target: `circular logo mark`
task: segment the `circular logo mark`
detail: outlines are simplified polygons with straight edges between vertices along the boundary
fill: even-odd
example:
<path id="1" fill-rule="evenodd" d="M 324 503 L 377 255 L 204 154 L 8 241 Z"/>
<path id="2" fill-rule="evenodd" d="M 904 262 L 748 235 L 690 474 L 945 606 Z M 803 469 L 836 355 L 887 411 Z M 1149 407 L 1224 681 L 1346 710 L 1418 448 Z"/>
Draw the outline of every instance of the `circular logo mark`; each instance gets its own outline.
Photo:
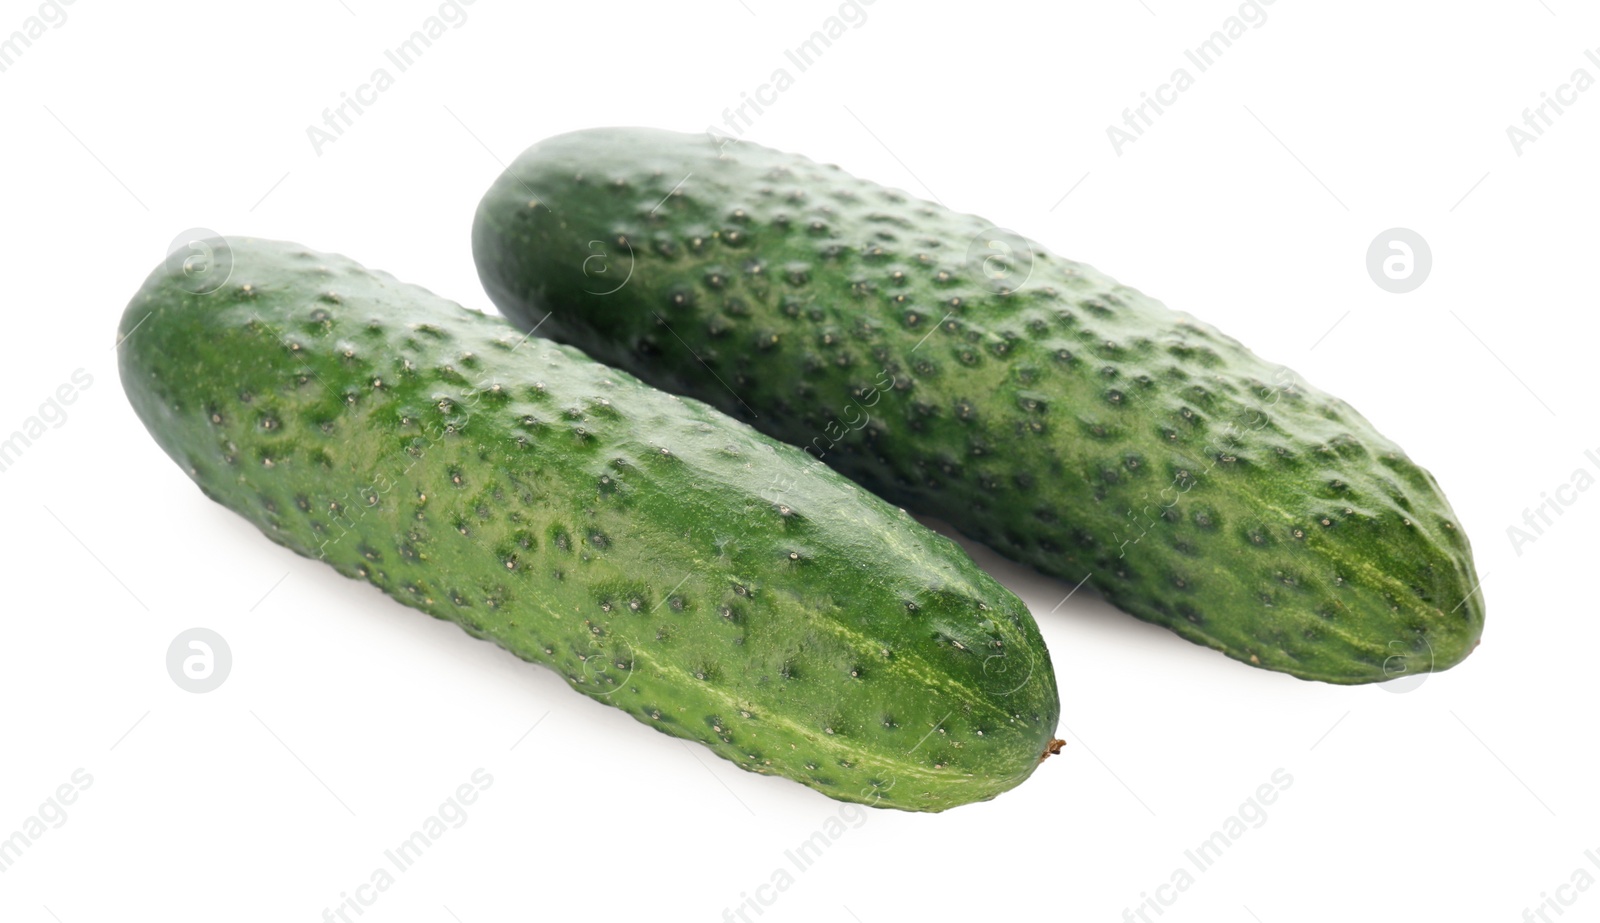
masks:
<path id="1" fill-rule="evenodd" d="M 226 680 L 231 670 L 231 651 L 225 640 L 216 632 L 206 628 L 195 627 L 180 633 L 171 643 L 167 651 L 166 660 L 169 675 L 180 688 L 192 693 L 205 693 L 215 690 Z"/>
<path id="2" fill-rule="evenodd" d="M 1034 267 L 1035 254 L 1031 243 L 1020 234 L 1005 228 L 989 227 L 971 238 L 966 254 L 966 265 L 976 267 L 983 282 L 995 291 L 1005 293 L 1018 291 L 1026 284 Z"/>
<path id="3" fill-rule="evenodd" d="M 626 269 L 620 281 L 616 281 L 614 286 L 607 288 L 617 277 L 610 262 L 612 258 L 606 247 L 606 243 L 599 240 L 588 241 L 588 248 L 593 252 L 585 258 L 581 266 L 584 276 L 591 281 L 593 288 L 586 284 L 585 291 L 593 295 L 609 295 L 621 289 L 630 280 L 634 265 L 634 255 L 629 242 L 626 236 L 619 236 L 617 242 L 626 249 L 625 261 Z"/>
<path id="4" fill-rule="evenodd" d="M 1433 668 L 1433 650 L 1424 637 L 1423 641 L 1427 655 L 1425 659 L 1403 642 L 1397 640 L 1389 642 L 1390 655 L 1385 659 L 1383 666 L 1384 675 L 1389 679 L 1377 684 L 1379 688 L 1389 693 L 1402 694 L 1411 692 L 1423 685 Z"/>
<path id="5" fill-rule="evenodd" d="M 1009 654 L 993 654 L 985 657 L 982 668 L 986 690 L 1004 696 L 1008 696 L 1023 688 L 1030 680 L 1035 667 L 1033 655 L 1029 651 L 1026 662 L 1021 662 Z"/>
<path id="6" fill-rule="evenodd" d="M 626 656 L 621 654 L 621 647 L 614 653 L 596 644 L 589 653 L 580 657 L 581 668 L 586 682 L 598 687 L 611 687 L 605 691 L 587 693 L 596 698 L 605 698 L 621 689 L 635 668 L 633 650 L 628 646 Z"/>
<path id="7" fill-rule="evenodd" d="M 1369 246 L 1366 257 L 1367 270 L 1374 283 L 1386 291 L 1398 294 L 1414 291 L 1425 282 L 1431 271 L 1432 260 L 1430 247 L 1423 237 L 1412 229 L 1396 227 L 1384 231 L 1375 237 Z"/>
<path id="8" fill-rule="evenodd" d="M 233 256 L 226 239 L 213 230 L 202 228 L 192 228 L 176 236 L 167 250 L 166 267 L 169 273 L 179 278 L 181 287 L 192 294 L 203 295 L 217 291 L 229 280 L 233 266 Z"/>
<path id="9" fill-rule="evenodd" d="M 874 779 L 861 789 L 858 796 L 862 803 L 872 806 L 878 807 L 884 796 L 891 792 L 897 781 L 894 776 L 886 780 Z"/>

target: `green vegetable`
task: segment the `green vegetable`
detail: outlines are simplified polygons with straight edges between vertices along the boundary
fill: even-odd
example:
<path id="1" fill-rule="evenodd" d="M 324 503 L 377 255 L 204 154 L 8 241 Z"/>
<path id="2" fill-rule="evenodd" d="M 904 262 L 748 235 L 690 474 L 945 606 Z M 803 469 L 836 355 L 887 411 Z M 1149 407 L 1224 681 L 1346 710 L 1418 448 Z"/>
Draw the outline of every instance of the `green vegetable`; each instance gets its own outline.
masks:
<path id="1" fill-rule="evenodd" d="M 131 302 L 122 320 L 121 376 L 130 401 L 156 440 L 209 497 L 248 518 L 270 538 L 564 676 L 576 689 L 668 734 L 699 741 L 746 770 L 788 776 L 837 799 L 930 812 L 992 797 L 1026 780 L 1051 746 L 1060 704 L 1046 649 L 1025 606 L 948 541 L 804 455 L 698 402 L 662 393 L 617 370 L 344 258 L 285 243 L 228 238 L 209 245 L 232 256 L 232 278 L 214 293 L 196 295 L 181 267 L 161 266 Z"/>
<path id="2" fill-rule="evenodd" d="M 800 157 L 726 139 L 642 129 L 600 129 L 557 136 L 526 151 L 491 188 L 478 208 L 473 241 L 481 277 L 494 300 L 511 319 L 668 389 L 700 398 L 816 455 L 875 492 L 915 512 L 939 516 L 999 552 L 1075 583 L 1084 578 L 1117 606 L 1236 659 L 1309 679 L 1356 684 L 1452 666 L 1476 646 L 1485 616 L 1468 544 L 1435 480 L 1349 406 L 1261 359 L 1214 329 L 1008 231 Z"/>

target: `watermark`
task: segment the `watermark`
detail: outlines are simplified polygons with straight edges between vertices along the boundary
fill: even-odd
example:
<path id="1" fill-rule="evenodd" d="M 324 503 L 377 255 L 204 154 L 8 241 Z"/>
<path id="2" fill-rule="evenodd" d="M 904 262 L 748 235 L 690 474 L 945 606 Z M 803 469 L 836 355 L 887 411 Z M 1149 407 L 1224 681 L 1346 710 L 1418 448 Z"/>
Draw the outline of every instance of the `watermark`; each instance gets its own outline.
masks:
<path id="1" fill-rule="evenodd" d="M 365 82 L 351 90 L 340 92 L 340 102 L 323 110 L 321 124 L 314 123 L 307 125 L 306 134 L 317 156 L 322 156 L 326 147 L 340 139 L 359 117 L 395 85 L 397 77 L 412 68 L 433 45 L 451 30 L 460 28 L 469 20 L 464 6 L 472 5 L 477 0 L 444 0 L 433 15 L 428 16 L 405 40 L 383 52 L 387 64 L 374 69 Z"/>
<path id="2" fill-rule="evenodd" d="M 1034 250 L 1030 240 L 1009 229 L 991 226 L 974 236 L 969 242 L 965 257 L 966 265 L 977 264 L 982 280 L 999 294 L 1010 294 L 1020 290 L 1030 278 L 1035 262 Z"/>
<path id="3" fill-rule="evenodd" d="M 68 19 L 67 12 L 64 7 L 73 5 L 77 0 L 46 0 L 12 32 L 8 36 L 0 37 L 0 73 L 4 73 L 13 67 L 33 44 L 51 31 L 64 25 Z"/>
<path id="4" fill-rule="evenodd" d="M 1386 679 L 1376 684 L 1377 688 L 1389 693 L 1402 694 L 1414 691 L 1422 686 L 1434 670 L 1434 651 L 1424 636 L 1421 641 L 1426 649 L 1426 662 L 1408 643 L 1398 640 L 1391 640 L 1386 647 L 1388 654 L 1383 662 L 1382 669 Z"/>
<path id="5" fill-rule="evenodd" d="M 874 406 L 881 398 L 881 392 L 894 388 L 897 379 L 885 369 L 880 371 L 874 385 L 862 391 L 859 399 L 852 398 L 849 405 L 843 408 L 838 416 L 823 426 L 823 433 L 802 446 L 803 450 L 819 461 L 846 437 L 865 428 L 872 419 L 866 408 Z M 786 474 L 781 470 L 775 470 L 772 483 L 762 491 L 763 498 L 774 504 L 783 504 L 787 494 L 798 482 L 798 477 Z M 801 474 L 807 476 L 832 470 L 823 465 L 815 464 L 801 469 Z"/>
<path id="6" fill-rule="evenodd" d="M 824 425 L 822 434 L 814 438 L 803 447 L 808 453 L 812 453 L 820 460 L 850 433 L 857 432 L 866 427 L 872 420 L 866 408 L 874 406 L 881 398 L 881 392 L 893 388 L 897 380 L 883 368 L 871 387 L 866 388 L 858 399 L 852 398 L 847 406 L 842 408 L 839 415 Z M 818 445 L 823 440 L 827 441 L 826 448 Z"/>
<path id="7" fill-rule="evenodd" d="M 1541 892 L 1539 904 L 1525 909 L 1521 918 L 1525 923 L 1554 923 L 1586 893 L 1597 884 L 1595 874 L 1585 867 L 1579 866 L 1572 871 L 1567 882 L 1556 887 L 1554 895 L 1546 891 Z M 1600 869 L 1600 848 L 1585 851 L 1584 856 L 1594 868 Z"/>
<path id="8" fill-rule="evenodd" d="M 69 418 L 67 406 L 75 403 L 81 392 L 91 387 L 94 382 L 93 376 L 82 368 L 78 368 L 43 401 L 34 413 L 26 418 L 8 435 L 0 435 L 0 474 L 13 468 L 24 453 L 52 430 L 59 429 L 67 423 Z"/>
<path id="9" fill-rule="evenodd" d="M 1426 240 L 1416 231 L 1401 226 L 1384 230 L 1373 239 L 1366 253 L 1366 265 L 1369 275 L 1377 286 L 1390 293 L 1403 294 L 1416 290 L 1425 282 L 1431 271 L 1432 260 L 1431 249 Z"/>
<path id="10" fill-rule="evenodd" d="M 617 242 L 627 249 L 626 262 L 626 271 L 620 280 L 611 285 L 616 276 L 612 269 L 610 253 L 606 249 L 606 242 L 599 240 L 588 241 L 588 248 L 592 251 L 581 264 L 581 272 L 589 282 L 584 288 L 588 294 L 599 296 L 609 295 L 618 291 L 630 281 L 633 273 L 635 257 L 627 237 L 620 237 Z M 593 284 L 596 288 L 589 288 L 588 284 Z"/>
<path id="11" fill-rule="evenodd" d="M 982 669 L 984 691 L 1002 696 L 1009 696 L 1019 691 L 1030 682 L 1037 665 L 1037 658 L 1028 644 L 1020 647 L 1027 659 L 1023 670 L 1014 670 L 1015 658 L 1009 648 L 998 654 L 989 654 L 984 657 Z M 989 619 L 988 623 L 997 633 L 1001 630 L 999 620 Z M 1053 743 L 1048 752 L 1052 756 L 1060 751 Z"/>
<path id="12" fill-rule="evenodd" d="M 705 132 L 722 146 L 738 140 L 768 108 L 776 104 L 782 94 L 788 91 L 796 82 L 795 73 L 803 73 L 815 65 L 825 52 L 850 31 L 859 28 L 867 22 L 868 16 L 864 7 L 872 5 L 877 0 L 847 0 L 801 43 L 784 51 L 785 62 L 795 68 L 793 74 L 786 65 L 774 68 L 767 81 L 748 91 L 741 91 L 739 104 L 723 109 L 721 126 L 709 125 Z"/>
<path id="13" fill-rule="evenodd" d="M 1270 781 L 1259 785 L 1253 794 L 1208 837 L 1195 846 L 1184 851 L 1185 864 L 1175 867 L 1166 883 L 1159 885 L 1151 892 L 1141 892 L 1139 904 L 1124 909 L 1122 919 L 1128 923 L 1152 923 L 1153 919 L 1160 916 L 1197 883 L 1198 877 L 1213 868 L 1226 852 L 1251 830 L 1262 828 L 1270 818 L 1266 807 L 1277 801 L 1281 794 L 1292 786 L 1294 778 L 1286 769 L 1278 768 L 1270 775 Z"/>
<path id="14" fill-rule="evenodd" d="M 165 265 L 169 275 L 180 278 L 179 286 L 192 294 L 200 295 L 209 294 L 221 288 L 231 276 L 233 261 L 231 247 L 223 236 L 208 228 L 192 228 L 177 235 L 169 245 Z"/>
<path id="15" fill-rule="evenodd" d="M 752 889 L 753 893 L 741 891 L 739 905 L 723 909 L 722 920 L 726 922 L 750 923 L 761 916 L 798 882 L 798 877 L 814 866 L 838 840 L 850 830 L 863 827 L 870 813 L 858 804 L 845 803 L 807 838 L 784 852 L 785 862 L 774 868 L 766 881 Z"/>
<path id="16" fill-rule="evenodd" d="M 633 646 L 624 641 L 620 643 L 627 649 L 626 655 L 614 654 L 605 647 L 599 636 L 589 633 L 589 651 L 577 654 L 586 683 L 598 686 L 612 686 L 609 690 L 602 692 L 586 693 L 598 699 L 603 699 L 625 687 L 628 677 L 634 672 L 636 659 Z M 640 611 L 643 607 L 639 599 L 628 600 L 627 606 L 633 611 Z"/>
<path id="17" fill-rule="evenodd" d="M 871 423 L 871 417 L 865 408 L 874 406 L 881 398 L 881 392 L 893 388 L 897 379 L 883 368 L 873 386 L 862 391 L 859 399 L 852 398 L 849 406 L 844 407 L 839 416 L 825 424 L 823 433 L 802 446 L 803 450 L 819 461 L 849 434 L 859 431 Z M 775 468 L 772 483 L 762 491 L 763 498 L 780 506 L 780 511 L 789 509 L 784 504 L 786 495 L 798 482 L 798 478 Z M 832 470 L 822 464 L 813 464 L 801 469 L 801 474 L 807 476 Z M 766 446 L 769 452 L 774 451 L 771 446 Z M 826 446 L 818 445 L 824 441 L 828 442 Z"/>
<path id="18" fill-rule="evenodd" d="M 231 649 L 221 635 L 211 629 L 197 627 L 186 630 L 174 638 L 166 653 L 166 664 L 169 675 L 178 687 L 192 693 L 207 693 L 221 686 L 231 672 L 232 662 Z"/>
<path id="19" fill-rule="evenodd" d="M 1196 84 L 1196 75 L 1210 70 L 1236 42 L 1252 30 L 1258 29 L 1269 20 L 1264 6 L 1273 4 L 1277 0 L 1247 0 L 1206 39 L 1197 45 L 1184 51 L 1185 60 L 1196 69 L 1192 74 L 1187 66 L 1179 66 L 1171 72 L 1167 81 L 1151 91 L 1142 91 L 1139 104 L 1123 109 L 1121 124 L 1108 124 L 1106 134 L 1116 154 L 1121 157 L 1126 146 L 1137 141 L 1154 125 L 1157 118 L 1179 101 L 1180 97 Z"/>
<path id="20" fill-rule="evenodd" d="M 1568 107 L 1575 105 L 1583 94 L 1596 85 L 1596 79 L 1586 67 L 1578 67 L 1573 71 L 1568 80 L 1551 91 L 1541 92 L 1541 101 L 1538 105 L 1523 109 L 1521 125 L 1514 123 L 1507 125 L 1506 133 L 1516 155 L 1522 157 L 1526 147 L 1540 140 L 1548 129 L 1553 127 L 1557 118 L 1565 114 Z M 1595 49 L 1585 49 L 1584 54 L 1589 63 L 1600 69 L 1600 52 Z"/>
<path id="21" fill-rule="evenodd" d="M 339 903 L 325 908 L 322 919 L 327 923 L 337 920 L 343 923 L 355 923 L 351 914 L 360 917 L 397 883 L 397 876 L 410 870 L 449 830 L 462 828 L 469 818 L 466 807 L 475 803 L 482 792 L 491 787 L 495 779 L 484 768 L 473 770 L 469 782 L 460 784 L 454 792 L 435 812 L 424 819 L 412 833 L 397 845 L 383 852 L 384 863 L 373 869 L 366 882 L 349 891 L 341 891 Z"/>
<path id="22" fill-rule="evenodd" d="M 1514 524 L 1507 527 L 1507 536 L 1517 556 L 1522 557 L 1526 546 L 1535 543 L 1553 527 L 1566 510 L 1576 504 L 1582 495 L 1596 483 L 1596 475 L 1588 468 L 1578 467 L 1570 474 L 1567 482 L 1555 488 L 1553 494 L 1547 491 L 1541 492 L 1541 502 L 1530 508 L 1525 508 L 1521 525 Z M 1600 471 L 1600 453 L 1593 449 L 1585 450 L 1585 459 L 1595 471 Z"/>
<path id="23" fill-rule="evenodd" d="M 77 801 L 81 793 L 93 785 L 94 779 L 86 770 L 80 767 L 72 772 L 68 782 L 61 783 L 48 798 L 42 803 L 34 814 L 23 819 L 17 830 L 8 837 L 0 841 L 0 874 L 9 871 L 27 850 L 48 832 L 62 827 L 68 819 L 66 808 Z"/>

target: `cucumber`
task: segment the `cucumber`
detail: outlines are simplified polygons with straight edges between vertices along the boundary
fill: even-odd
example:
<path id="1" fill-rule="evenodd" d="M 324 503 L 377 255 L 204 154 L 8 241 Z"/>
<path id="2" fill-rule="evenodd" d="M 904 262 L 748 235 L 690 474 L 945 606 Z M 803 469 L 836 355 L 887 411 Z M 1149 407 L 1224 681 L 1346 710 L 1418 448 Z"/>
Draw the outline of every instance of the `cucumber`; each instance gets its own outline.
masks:
<path id="1" fill-rule="evenodd" d="M 337 256 L 282 242 L 227 238 L 208 242 L 233 265 L 228 283 L 206 295 L 170 260 L 150 276 L 121 319 L 120 375 L 130 402 L 154 438 L 210 498 L 247 518 L 272 540 L 561 674 L 576 690 L 673 736 L 698 741 L 745 770 L 789 777 L 839 800 L 928 813 L 992 798 L 1024 781 L 1053 748 L 1060 703 L 1046 648 L 1026 607 L 974 564 L 958 546 L 806 456 L 698 402 L 663 393 L 616 369 Z"/>
<path id="2" fill-rule="evenodd" d="M 724 138 L 644 129 L 599 129 L 558 136 L 528 149 L 490 188 L 477 210 L 472 240 L 482 281 L 504 315 L 668 390 L 697 397 L 811 453 L 911 512 L 938 516 L 998 552 L 1075 584 L 1084 580 L 1129 613 L 1252 665 L 1331 683 L 1363 683 L 1451 667 L 1479 641 L 1485 614 L 1468 542 L 1434 479 L 1348 405 L 1260 358 L 1217 330 L 1018 235 L 798 156 Z"/>

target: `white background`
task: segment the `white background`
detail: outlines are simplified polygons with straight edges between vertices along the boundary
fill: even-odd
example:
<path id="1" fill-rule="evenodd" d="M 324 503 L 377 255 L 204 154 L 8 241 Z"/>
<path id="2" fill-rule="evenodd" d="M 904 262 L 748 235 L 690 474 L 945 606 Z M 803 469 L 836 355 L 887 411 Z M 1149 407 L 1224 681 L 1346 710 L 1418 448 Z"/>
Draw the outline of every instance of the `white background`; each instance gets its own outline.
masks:
<path id="1" fill-rule="evenodd" d="M 482 0 L 319 156 L 305 133 L 440 7 L 432 0 L 310 0 L 194 5 L 81 0 L 0 75 L 4 360 L 0 368 L 0 437 L 21 426 L 77 368 L 93 377 L 66 416 L 0 475 L 5 596 L 0 632 L 0 838 L 11 835 L 80 766 L 94 782 L 0 879 L 0 917 L 9 922 L 320 920 L 480 766 L 495 780 L 469 812 L 361 920 L 721 919 L 784 867 L 796 881 L 750 920 L 1124 919 L 1280 767 L 1294 780 L 1255 826 L 1159 916 L 1172 921 L 1520 920 L 1548 895 L 1574 899 L 1567 920 L 1600 916 L 1600 891 L 1559 890 L 1600 846 L 1600 798 L 1594 782 L 1597 491 L 1583 493 L 1538 540 L 1515 548 L 1506 531 L 1600 452 L 1594 405 L 1597 90 L 1587 92 L 1519 155 L 1505 129 L 1570 78 L 1600 41 L 1600 15 L 1573 0 L 1508 0 L 1471 4 L 1280 0 L 1204 74 L 1183 58 L 1239 8 L 1230 1 L 934 4 L 879 0 L 803 74 L 783 57 L 839 9 L 832 0 L 561 4 Z M 345 254 L 485 310 L 467 238 L 476 199 L 516 152 L 545 136 L 582 127 L 632 124 L 701 131 L 784 66 L 796 80 L 744 135 L 985 216 L 1209 321 L 1353 404 L 1439 477 L 1475 545 L 1489 611 L 1483 646 L 1461 666 L 1405 692 L 1315 684 L 1245 667 L 1078 595 L 1051 612 L 1071 587 L 973 551 L 1038 614 L 1061 681 L 1065 751 L 1013 793 L 937 816 L 870 810 L 804 873 L 785 858 L 842 807 L 786 779 L 756 777 L 571 692 L 560 679 L 274 545 L 202 495 L 147 436 L 120 391 L 112 345 L 121 309 L 182 229 L 282 238 Z M 1406 296 L 1380 291 L 1364 268 L 1369 242 L 1395 225 L 1416 229 L 1433 247 L 1432 277 Z M 221 632 L 234 652 L 232 676 L 209 695 L 180 691 L 164 666 L 171 639 L 195 625 Z M 1182 65 L 1196 83 L 1119 157 L 1105 130 Z M 4 0 L 0 36 L 23 24 L 39 4 Z"/>

